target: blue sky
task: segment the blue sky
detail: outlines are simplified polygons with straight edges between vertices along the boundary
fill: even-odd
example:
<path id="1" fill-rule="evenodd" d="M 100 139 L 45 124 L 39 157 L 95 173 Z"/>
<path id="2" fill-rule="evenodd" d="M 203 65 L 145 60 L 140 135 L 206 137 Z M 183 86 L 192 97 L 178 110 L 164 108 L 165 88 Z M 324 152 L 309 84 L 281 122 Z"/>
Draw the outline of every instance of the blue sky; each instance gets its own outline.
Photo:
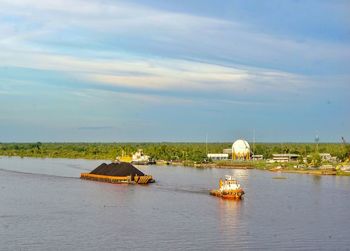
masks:
<path id="1" fill-rule="evenodd" d="M 185 1 L 151 0 L 112 1 L 78 0 L 46 1 L 42 0 L 0 0 L 0 142 L 57 141 L 101 142 L 128 141 L 204 141 L 207 133 L 209 141 L 231 141 L 240 137 L 252 141 L 254 130 L 257 141 L 272 142 L 311 142 L 317 134 L 323 142 L 339 142 L 342 135 L 350 142 L 350 28 L 350 1 L 327 1 L 319 0 L 297 1 L 233 1 L 189 0 Z"/>

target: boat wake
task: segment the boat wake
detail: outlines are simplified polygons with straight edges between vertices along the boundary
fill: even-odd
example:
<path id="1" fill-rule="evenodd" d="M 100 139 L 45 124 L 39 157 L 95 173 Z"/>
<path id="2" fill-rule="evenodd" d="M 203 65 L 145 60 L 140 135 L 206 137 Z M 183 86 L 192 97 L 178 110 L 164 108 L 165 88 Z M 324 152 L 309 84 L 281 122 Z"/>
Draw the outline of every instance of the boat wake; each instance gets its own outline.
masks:
<path id="1" fill-rule="evenodd" d="M 22 174 L 35 176 L 50 177 L 60 178 L 71 179 L 79 179 L 79 177 L 69 176 L 64 176 L 56 174 L 39 173 L 33 172 L 28 172 L 15 170 L 11 170 L 2 168 L 0 168 L 0 171 L 3 172 L 18 174 Z"/>
<path id="2" fill-rule="evenodd" d="M 209 190 L 205 188 L 189 187 L 182 187 L 167 185 L 168 186 L 157 184 L 152 185 L 156 187 L 157 187 L 158 190 L 168 191 L 184 193 L 195 194 L 203 194 L 208 195 L 209 191 Z"/>

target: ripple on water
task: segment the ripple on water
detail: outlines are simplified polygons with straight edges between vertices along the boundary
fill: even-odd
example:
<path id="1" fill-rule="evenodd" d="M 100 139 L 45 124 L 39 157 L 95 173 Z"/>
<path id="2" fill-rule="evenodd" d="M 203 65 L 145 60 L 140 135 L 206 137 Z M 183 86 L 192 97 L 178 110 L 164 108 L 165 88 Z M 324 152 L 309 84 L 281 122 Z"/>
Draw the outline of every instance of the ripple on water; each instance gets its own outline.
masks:
<path id="1" fill-rule="evenodd" d="M 280 183 L 272 179 L 273 173 L 254 170 L 197 169 L 176 167 L 139 167 L 153 175 L 158 182 L 147 186 L 137 186 L 115 185 L 81 180 L 77 179 L 81 171 L 92 170 L 100 161 L 75 160 L 0 158 L 0 246 L 6 250 L 46 250 L 50 249 L 89 250 L 133 249 L 164 250 L 209 250 L 262 249 L 343 250 L 348 248 L 350 244 L 347 234 L 350 218 L 347 213 L 350 206 L 350 183 L 348 177 L 322 177 L 316 180 L 310 175 L 286 174 L 287 179 Z M 240 180 L 246 192 L 245 199 L 241 201 L 228 201 L 207 195 L 209 190 L 218 186 L 218 178 L 226 174 L 233 174 Z"/>

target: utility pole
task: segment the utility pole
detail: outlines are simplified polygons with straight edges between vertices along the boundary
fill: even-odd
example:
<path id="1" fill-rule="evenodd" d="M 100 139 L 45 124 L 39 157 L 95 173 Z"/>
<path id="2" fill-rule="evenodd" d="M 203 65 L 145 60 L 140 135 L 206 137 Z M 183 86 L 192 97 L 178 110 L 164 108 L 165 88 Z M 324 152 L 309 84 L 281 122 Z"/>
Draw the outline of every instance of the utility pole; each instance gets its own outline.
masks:
<path id="1" fill-rule="evenodd" d="M 206 133 L 206 156 L 208 155 L 208 145 L 207 144 L 208 144 L 207 140 L 208 142 L 208 133 Z"/>
<path id="2" fill-rule="evenodd" d="M 255 129 L 254 127 L 253 134 L 253 154 L 255 154 Z"/>
<path id="3" fill-rule="evenodd" d="M 318 147 L 319 137 L 317 134 L 315 138 L 316 148 L 316 153 L 318 153 Z"/>

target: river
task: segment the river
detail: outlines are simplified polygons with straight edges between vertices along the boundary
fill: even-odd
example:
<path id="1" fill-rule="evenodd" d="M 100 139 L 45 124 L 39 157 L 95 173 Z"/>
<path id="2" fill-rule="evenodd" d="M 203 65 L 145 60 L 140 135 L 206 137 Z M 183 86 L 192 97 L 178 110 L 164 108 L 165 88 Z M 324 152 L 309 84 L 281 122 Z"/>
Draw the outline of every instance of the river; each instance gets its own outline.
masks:
<path id="1" fill-rule="evenodd" d="M 283 250 L 287 249 L 308 250 L 349 250 L 350 246 L 349 232 L 350 220 L 350 177 L 328 176 L 315 176 L 299 174 L 281 174 L 257 170 L 203 169 L 169 166 L 145 166 L 137 167 L 143 172 L 153 175 L 157 182 L 148 186 L 107 184 L 79 179 L 79 174 L 93 169 L 102 161 L 58 159 L 12 158 L 0 157 L 0 250 L 201 250 Z M 208 195 L 209 190 L 218 187 L 218 180 L 226 174 L 232 174 L 238 179 L 246 192 L 244 201 L 227 201 Z M 280 174 L 288 179 L 272 179 Z"/>

